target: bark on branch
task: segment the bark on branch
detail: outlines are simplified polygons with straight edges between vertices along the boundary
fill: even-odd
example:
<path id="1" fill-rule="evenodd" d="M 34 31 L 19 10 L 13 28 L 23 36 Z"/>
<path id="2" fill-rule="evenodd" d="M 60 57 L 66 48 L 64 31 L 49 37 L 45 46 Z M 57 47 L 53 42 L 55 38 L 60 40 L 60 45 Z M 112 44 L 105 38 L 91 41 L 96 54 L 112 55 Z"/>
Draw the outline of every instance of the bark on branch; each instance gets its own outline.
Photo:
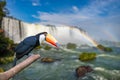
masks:
<path id="1" fill-rule="evenodd" d="M 33 55 L 29 57 L 25 60 L 14 67 L 7 71 L 2 73 L 0 73 L 0 80 L 8 80 L 18 73 L 25 68 L 31 64 L 39 58 L 40 58 L 40 55 L 38 54 L 34 55 Z"/>

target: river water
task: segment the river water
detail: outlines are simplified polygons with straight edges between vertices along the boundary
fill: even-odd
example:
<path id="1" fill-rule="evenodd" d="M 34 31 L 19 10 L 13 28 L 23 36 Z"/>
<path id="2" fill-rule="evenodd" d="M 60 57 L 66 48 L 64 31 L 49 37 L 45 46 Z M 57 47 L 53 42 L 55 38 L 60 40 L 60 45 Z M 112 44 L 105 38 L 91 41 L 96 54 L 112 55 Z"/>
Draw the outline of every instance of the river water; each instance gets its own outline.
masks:
<path id="1" fill-rule="evenodd" d="M 56 59 L 56 61 L 52 63 L 42 63 L 39 59 L 28 67 L 16 75 L 13 80 L 120 80 L 120 48 L 113 48 L 114 51 L 109 53 L 104 52 L 94 48 L 80 49 L 80 48 L 75 50 L 71 50 L 67 49 L 61 50 L 52 49 L 48 51 L 46 50 L 34 50 L 30 53 L 40 54 L 42 59 L 42 57 L 50 57 Z M 78 78 L 75 76 L 75 70 L 78 66 L 82 66 L 83 65 L 87 65 L 91 66 L 94 70 L 94 71 L 87 74 L 84 77 Z M 97 58 L 95 60 L 87 62 L 83 62 L 77 59 L 82 51 L 92 52 L 96 52 L 97 54 Z M 7 65 L 1 65 L 5 67 L 7 68 L 5 69 L 9 69 L 11 67 L 12 63 L 11 63 Z M 18 61 L 18 63 L 24 60 L 27 57 L 25 57 Z"/>

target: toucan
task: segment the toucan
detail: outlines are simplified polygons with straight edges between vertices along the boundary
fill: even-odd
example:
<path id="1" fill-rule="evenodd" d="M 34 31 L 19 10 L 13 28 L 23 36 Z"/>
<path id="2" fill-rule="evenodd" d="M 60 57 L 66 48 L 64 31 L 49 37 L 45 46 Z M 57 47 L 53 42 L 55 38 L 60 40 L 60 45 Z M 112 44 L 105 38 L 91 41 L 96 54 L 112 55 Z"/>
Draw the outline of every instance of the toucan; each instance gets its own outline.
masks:
<path id="1" fill-rule="evenodd" d="M 56 47 L 57 49 L 59 46 L 58 41 L 51 35 L 46 32 L 42 32 L 37 34 L 36 35 L 27 37 L 16 46 L 14 50 L 15 52 L 13 64 L 13 67 L 17 65 L 16 64 L 17 60 L 21 59 L 22 57 L 26 55 L 30 56 L 29 53 L 36 47 L 40 45 L 42 44 L 40 43 L 47 42 L 52 45 Z"/>

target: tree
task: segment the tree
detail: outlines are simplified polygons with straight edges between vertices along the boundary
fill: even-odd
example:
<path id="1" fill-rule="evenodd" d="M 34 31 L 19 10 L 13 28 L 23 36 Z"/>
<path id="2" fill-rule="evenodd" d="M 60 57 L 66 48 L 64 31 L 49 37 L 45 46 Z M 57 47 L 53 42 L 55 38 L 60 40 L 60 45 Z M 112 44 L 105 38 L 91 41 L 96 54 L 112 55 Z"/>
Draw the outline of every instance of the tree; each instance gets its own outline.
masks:
<path id="1" fill-rule="evenodd" d="M 1 26 L 2 17 L 4 17 L 8 15 L 9 14 L 9 10 L 5 7 L 6 5 L 6 0 L 0 0 L 0 28 Z"/>
<path id="2" fill-rule="evenodd" d="M 2 35 L 0 35 L 0 57 L 8 56 L 13 55 L 14 51 L 13 53 L 13 48 L 14 44 L 13 41 L 8 38 L 6 38 Z"/>
<path id="3" fill-rule="evenodd" d="M 10 53 L 13 53 L 12 47 L 14 43 L 13 42 L 13 41 L 8 38 L 7 39 L 4 35 L 4 30 L 3 29 L 0 29 L 0 58 L 1 57 L 9 55 L 14 55 Z M 1 28 L 1 26 L 2 18 L 8 15 L 9 13 L 8 9 L 4 6 L 6 6 L 6 0 L 0 0 L 0 28 Z"/>
<path id="4" fill-rule="evenodd" d="M 0 16 L 2 16 L 3 17 L 8 15 L 9 14 L 9 10 L 5 7 L 6 5 L 6 0 L 0 0 Z"/>

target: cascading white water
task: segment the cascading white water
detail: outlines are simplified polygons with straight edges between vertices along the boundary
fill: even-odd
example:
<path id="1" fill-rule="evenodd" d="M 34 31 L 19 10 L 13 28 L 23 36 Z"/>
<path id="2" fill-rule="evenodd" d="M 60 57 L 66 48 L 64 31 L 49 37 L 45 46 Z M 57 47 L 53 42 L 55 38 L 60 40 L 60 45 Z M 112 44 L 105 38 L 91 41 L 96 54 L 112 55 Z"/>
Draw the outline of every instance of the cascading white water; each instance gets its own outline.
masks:
<path id="1" fill-rule="evenodd" d="M 46 31 L 47 32 L 54 36 L 60 43 L 65 44 L 69 42 L 73 43 L 82 44 L 80 43 L 84 44 L 83 43 L 91 44 L 87 41 L 89 40 L 86 40 L 84 36 L 86 35 L 86 32 L 76 27 L 72 27 L 64 25 L 49 25 L 35 24 L 31 24 L 20 21 L 12 18 L 4 17 L 2 21 L 2 27 L 5 31 L 5 36 L 10 38 L 11 39 L 16 43 L 18 43 L 26 37 L 29 36 L 34 35 L 38 33 Z"/>
<path id="2" fill-rule="evenodd" d="M 5 36 L 10 38 L 11 39 L 16 43 L 18 43 L 25 37 L 24 34 L 24 29 L 22 28 L 24 24 L 25 23 L 18 20 L 10 18 L 4 17 L 2 21 L 2 28 L 3 28 L 5 32 Z"/>

